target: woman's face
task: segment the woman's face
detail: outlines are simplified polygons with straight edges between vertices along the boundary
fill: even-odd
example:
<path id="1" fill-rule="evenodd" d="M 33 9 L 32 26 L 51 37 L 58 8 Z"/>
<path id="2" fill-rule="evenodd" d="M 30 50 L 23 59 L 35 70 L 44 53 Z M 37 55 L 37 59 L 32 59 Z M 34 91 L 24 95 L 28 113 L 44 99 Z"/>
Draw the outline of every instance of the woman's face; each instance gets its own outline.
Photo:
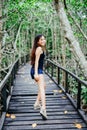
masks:
<path id="1" fill-rule="evenodd" d="M 38 44 L 38 45 L 43 46 L 45 46 L 46 42 L 45 37 L 43 36 L 39 39 Z"/>

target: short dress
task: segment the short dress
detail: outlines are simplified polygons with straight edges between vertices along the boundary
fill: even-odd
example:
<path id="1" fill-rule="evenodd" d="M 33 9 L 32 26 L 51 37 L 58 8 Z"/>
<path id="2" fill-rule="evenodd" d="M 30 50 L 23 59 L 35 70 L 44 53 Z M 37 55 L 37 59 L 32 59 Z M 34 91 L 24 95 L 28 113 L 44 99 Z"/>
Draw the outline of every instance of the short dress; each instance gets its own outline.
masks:
<path id="1" fill-rule="evenodd" d="M 38 69 L 38 74 L 43 74 L 43 65 L 45 56 L 44 51 L 40 56 L 39 60 Z M 34 65 L 32 65 L 30 72 L 32 80 L 33 78 L 34 80 L 35 69 Z"/>

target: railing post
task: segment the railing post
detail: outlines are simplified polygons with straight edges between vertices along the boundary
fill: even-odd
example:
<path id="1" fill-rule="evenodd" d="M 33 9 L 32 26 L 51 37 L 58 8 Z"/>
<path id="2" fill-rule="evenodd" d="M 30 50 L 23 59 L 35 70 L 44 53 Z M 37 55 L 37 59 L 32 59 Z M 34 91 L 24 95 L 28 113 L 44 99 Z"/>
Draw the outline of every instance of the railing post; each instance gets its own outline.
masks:
<path id="1" fill-rule="evenodd" d="M 69 73 L 65 72 L 65 92 L 68 93 L 68 74 Z"/>
<path id="2" fill-rule="evenodd" d="M 11 90 L 12 82 L 12 78 L 10 74 L 9 83 L 9 88 L 8 89 L 9 93 L 7 94 L 11 95 Z"/>
<path id="3" fill-rule="evenodd" d="M 1 96 L 2 94 L 2 99 L 3 111 L 6 112 L 6 106 L 7 108 L 6 103 L 6 86 L 4 86 L 2 90 Z"/>
<path id="4" fill-rule="evenodd" d="M 81 97 L 81 84 L 82 83 L 78 82 L 78 87 L 77 100 L 77 109 L 80 109 Z"/>
<path id="5" fill-rule="evenodd" d="M 1 106 L 2 108 L 1 103 L 1 89 L 0 92 L 0 118 L 1 116 Z"/>
<path id="6" fill-rule="evenodd" d="M 47 73 L 49 73 L 49 66 L 47 68 Z M 48 63 L 47 64 L 49 65 L 49 61 L 47 61 Z"/>
<path id="7" fill-rule="evenodd" d="M 11 86 L 13 86 L 14 75 L 14 71 L 12 69 L 11 78 Z"/>
<path id="8" fill-rule="evenodd" d="M 24 66 L 26 63 L 26 56 L 24 54 Z"/>
<path id="9" fill-rule="evenodd" d="M 51 77 L 53 77 L 53 63 L 51 69 L 52 69 L 51 72 Z"/>
<path id="10" fill-rule="evenodd" d="M 16 68 L 16 72 L 17 72 L 19 65 L 17 60 L 17 62 L 15 66 Z"/>
<path id="11" fill-rule="evenodd" d="M 60 83 L 60 68 L 58 66 L 58 86 Z"/>
<path id="12" fill-rule="evenodd" d="M 13 76 L 15 80 L 15 75 L 16 71 L 15 73 L 16 70 L 14 65 L 13 72 Z"/>

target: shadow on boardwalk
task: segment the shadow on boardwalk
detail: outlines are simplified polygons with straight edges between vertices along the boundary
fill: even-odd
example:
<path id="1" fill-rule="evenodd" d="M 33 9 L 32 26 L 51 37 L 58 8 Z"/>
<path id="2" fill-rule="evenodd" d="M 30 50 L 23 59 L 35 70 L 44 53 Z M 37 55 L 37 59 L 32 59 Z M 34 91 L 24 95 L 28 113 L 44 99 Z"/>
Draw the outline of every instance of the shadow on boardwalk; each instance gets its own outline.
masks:
<path id="1" fill-rule="evenodd" d="M 31 129 L 40 130 L 75 130 L 79 129 L 76 127 L 83 127 L 79 130 L 87 130 L 87 126 L 78 114 L 77 112 L 71 104 L 70 102 L 60 89 L 56 85 L 47 75 L 45 75 L 46 87 L 47 85 L 46 92 L 47 111 L 48 116 L 48 120 L 44 121 L 42 119 L 40 115 L 39 110 L 35 110 L 33 109 L 33 105 L 35 101 L 38 89 L 36 84 L 35 84 L 34 80 L 31 79 L 30 74 L 30 65 L 27 63 L 26 65 L 21 67 L 17 73 L 14 85 L 12 96 L 10 101 L 9 108 L 7 113 L 11 114 L 10 117 L 6 117 L 4 124 L 3 130 L 33 130 Z"/>

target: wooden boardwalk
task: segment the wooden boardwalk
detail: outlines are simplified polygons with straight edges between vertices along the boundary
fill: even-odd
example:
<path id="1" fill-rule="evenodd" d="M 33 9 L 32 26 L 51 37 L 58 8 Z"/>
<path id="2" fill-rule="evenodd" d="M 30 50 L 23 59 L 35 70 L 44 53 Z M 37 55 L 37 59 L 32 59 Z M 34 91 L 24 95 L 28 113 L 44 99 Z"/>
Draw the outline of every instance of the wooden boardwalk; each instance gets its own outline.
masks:
<path id="1" fill-rule="evenodd" d="M 21 67 L 18 72 L 15 79 L 14 86 L 11 99 L 10 102 L 8 112 L 10 115 L 9 117 L 6 117 L 3 128 L 3 130 L 33 130 L 31 129 L 40 130 L 76 130 L 80 128 L 80 130 L 87 130 L 87 126 L 86 125 L 77 112 L 71 104 L 70 102 L 61 90 L 57 87 L 55 83 L 53 83 L 51 79 L 46 75 L 45 76 L 46 86 L 47 84 L 46 93 L 47 111 L 48 116 L 48 120 L 44 121 L 45 120 L 42 120 L 39 110 L 35 110 L 33 109 L 33 105 L 35 101 L 37 93 L 38 88 L 34 81 L 35 80 L 32 80 L 29 73 L 30 69 L 30 65 L 27 63 L 26 65 Z"/>

